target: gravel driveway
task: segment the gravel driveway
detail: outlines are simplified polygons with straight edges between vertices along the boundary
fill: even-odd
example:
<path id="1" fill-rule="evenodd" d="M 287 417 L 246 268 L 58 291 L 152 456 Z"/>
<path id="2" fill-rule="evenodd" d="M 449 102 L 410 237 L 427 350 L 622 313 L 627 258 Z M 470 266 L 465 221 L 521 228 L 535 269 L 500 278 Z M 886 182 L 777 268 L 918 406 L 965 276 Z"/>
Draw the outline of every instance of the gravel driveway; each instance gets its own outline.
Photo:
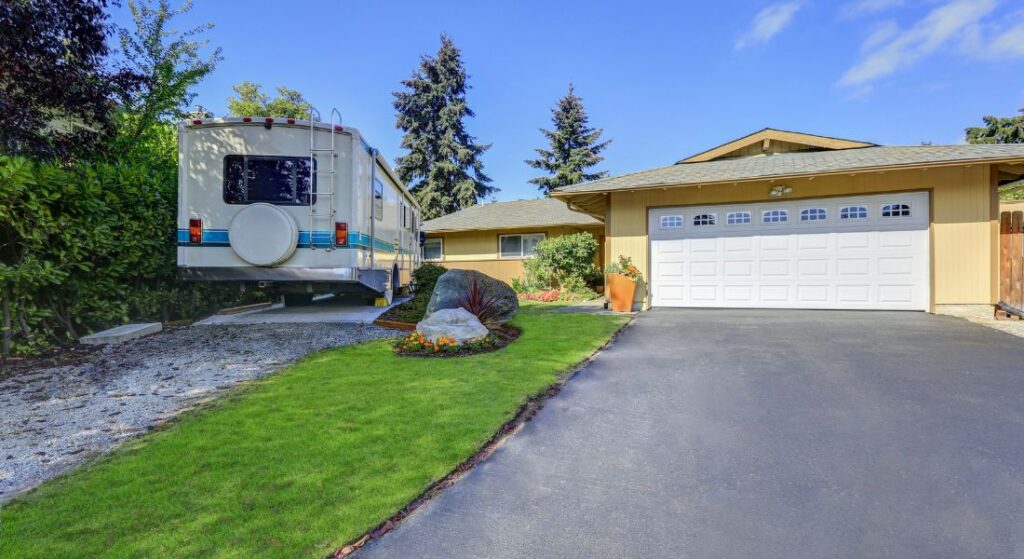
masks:
<path id="1" fill-rule="evenodd" d="M 187 408 L 217 396 L 243 381 L 260 378 L 312 351 L 397 335 L 394 330 L 359 324 L 269 324 L 237 326 L 195 326 L 178 329 L 118 346 L 107 347 L 81 364 L 36 370 L 0 380 L 0 503 L 101 453 L 107 452 L 122 440 L 144 433 Z"/>

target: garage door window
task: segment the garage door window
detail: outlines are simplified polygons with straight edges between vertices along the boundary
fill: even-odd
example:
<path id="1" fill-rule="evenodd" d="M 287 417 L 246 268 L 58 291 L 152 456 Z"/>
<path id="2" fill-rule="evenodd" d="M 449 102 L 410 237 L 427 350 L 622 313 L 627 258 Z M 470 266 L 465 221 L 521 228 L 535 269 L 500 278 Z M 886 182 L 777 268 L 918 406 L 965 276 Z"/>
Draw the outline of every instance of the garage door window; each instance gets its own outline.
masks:
<path id="1" fill-rule="evenodd" d="M 693 217 L 693 225 L 698 227 L 701 226 L 712 226 L 716 224 L 716 214 L 700 214 Z"/>
<path id="2" fill-rule="evenodd" d="M 910 206 L 906 204 L 887 204 L 882 207 L 882 217 L 888 218 L 891 217 L 909 217 L 911 214 Z"/>
<path id="3" fill-rule="evenodd" d="M 729 212 L 727 215 L 727 224 L 730 225 L 751 224 L 751 212 L 742 211 L 744 212 Z"/>
<path id="4" fill-rule="evenodd" d="M 810 208 L 801 210 L 800 219 L 802 222 L 817 221 L 823 221 L 827 220 L 827 210 L 824 208 Z"/>
<path id="5" fill-rule="evenodd" d="M 867 219 L 868 215 L 868 210 L 866 206 L 861 206 L 849 206 L 843 207 L 840 211 L 840 219 L 843 220 Z"/>
<path id="6" fill-rule="evenodd" d="M 511 259 L 531 257 L 535 255 L 535 246 L 541 241 L 545 239 L 545 234 L 525 234 L 523 235 L 506 235 L 499 237 L 500 257 Z"/>
<path id="7" fill-rule="evenodd" d="M 763 223 L 784 223 L 788 221 L 788 210 L 769 210 L 762 213 L 762 219 Z"/>
<path id="8" fill-rule="evenodd" d="M 683 216 L 679 215 L 668 215 L 660 217 L 660 225 L 661 229 L 668 229 L 679 228 L 683 227 Z"/>

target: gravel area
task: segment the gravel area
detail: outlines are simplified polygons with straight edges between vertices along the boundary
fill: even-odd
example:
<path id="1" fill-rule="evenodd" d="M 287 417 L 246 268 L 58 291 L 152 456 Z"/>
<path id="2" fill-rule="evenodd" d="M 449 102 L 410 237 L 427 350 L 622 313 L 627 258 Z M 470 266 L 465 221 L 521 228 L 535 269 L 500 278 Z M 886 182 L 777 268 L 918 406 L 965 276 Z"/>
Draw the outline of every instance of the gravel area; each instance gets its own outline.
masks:
<path id="1" fill-rule="evenodd" d="M 1024 338 L 1024 320 L 1012 319 L 1006 319 L 998 320 L 994 318 L 993 307 L 989 305 L 964 305 L 962 306 L 947 306 L 938 310 L 939 314 L 944 314 L 957 317 L 1013 335 Z"/>
<path id="2" fill-rule="evenodd" d="M 236 326 L 195 326 L 178 329 L 100 350 L 78 364 L 19 372 L 0 380 L 0 504 L 12 497 L 115 447 L 119 442 L 147 431 L 191 407 L 215 397 L 242 382 L 262 377 L 310 352 L 374 339 L 397 336 L 394 330 L 359 324 L 271 324 Z"/>

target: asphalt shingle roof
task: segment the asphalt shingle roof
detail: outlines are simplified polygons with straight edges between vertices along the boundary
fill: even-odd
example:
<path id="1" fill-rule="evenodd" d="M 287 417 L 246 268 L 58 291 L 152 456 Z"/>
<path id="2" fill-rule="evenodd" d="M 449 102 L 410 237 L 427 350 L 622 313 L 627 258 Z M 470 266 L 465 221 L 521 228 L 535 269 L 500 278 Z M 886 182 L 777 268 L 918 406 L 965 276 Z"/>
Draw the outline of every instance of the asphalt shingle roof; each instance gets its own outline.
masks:
<path id="1" fill-rule="evenodd" d="M 503 202 L 476 205 L 454 213 L 423 222 L 422 229 L 427 232 L 438 231 L 454 231 L 521 228 L 526 227 L 543 227 L 563 225 L 584 226 L 597 225 L 602 223 L 591 216 L 570 210 L 565 202 L 545 197 L 544 199 Z"/>
<path id="2" fill-rule="evenodd" d="M 982 162 L 990 160 L 1024 159 L 1024 144 L 916 146 L 884 146 L 813 152 L 801 152 L 693 163 L 683 163 L 562 187 L 555 192 L 570 194 L 661 186 L 690 185 L 850 171 L 866 169 L 964 162 Z"/>

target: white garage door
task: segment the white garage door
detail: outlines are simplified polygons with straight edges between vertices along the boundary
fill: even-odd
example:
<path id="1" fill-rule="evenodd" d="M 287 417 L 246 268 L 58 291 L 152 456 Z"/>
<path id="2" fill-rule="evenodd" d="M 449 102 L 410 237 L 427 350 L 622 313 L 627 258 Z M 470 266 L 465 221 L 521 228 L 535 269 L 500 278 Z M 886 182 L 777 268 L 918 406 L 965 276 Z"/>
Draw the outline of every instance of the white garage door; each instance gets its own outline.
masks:
<path id="1" fill-rule="evenodd" d="M 650 209 L 650 217 L 652 306 L 701 307 L 929 310 L 930 267 L 929 262 L 929 201 L 927 192 L 750 204 Z"/>

